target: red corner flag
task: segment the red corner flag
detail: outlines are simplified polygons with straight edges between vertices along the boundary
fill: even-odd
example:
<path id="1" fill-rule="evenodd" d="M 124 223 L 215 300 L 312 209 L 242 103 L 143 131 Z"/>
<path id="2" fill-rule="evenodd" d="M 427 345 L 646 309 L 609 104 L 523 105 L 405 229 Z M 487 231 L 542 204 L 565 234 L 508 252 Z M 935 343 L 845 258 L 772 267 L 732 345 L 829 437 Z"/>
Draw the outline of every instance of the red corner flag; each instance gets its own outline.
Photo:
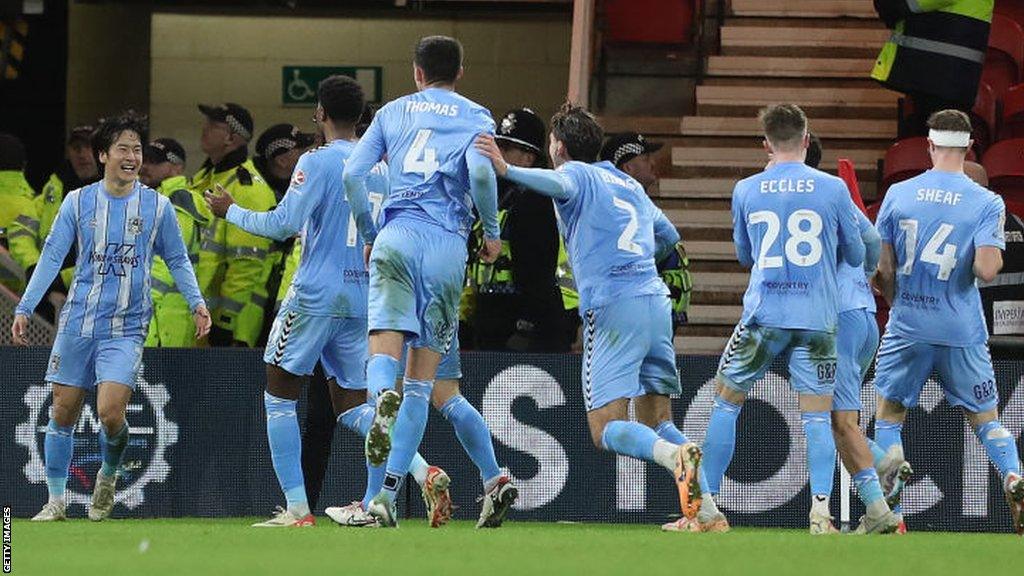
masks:
<path id="1" fill-rule="evenodd" d="M 863 213 L 868 214 L 860 193 L 854 166 L 850 160 L 846 159 L 838 159 L 838 175 L 847 185 L 853 201 Z"/>

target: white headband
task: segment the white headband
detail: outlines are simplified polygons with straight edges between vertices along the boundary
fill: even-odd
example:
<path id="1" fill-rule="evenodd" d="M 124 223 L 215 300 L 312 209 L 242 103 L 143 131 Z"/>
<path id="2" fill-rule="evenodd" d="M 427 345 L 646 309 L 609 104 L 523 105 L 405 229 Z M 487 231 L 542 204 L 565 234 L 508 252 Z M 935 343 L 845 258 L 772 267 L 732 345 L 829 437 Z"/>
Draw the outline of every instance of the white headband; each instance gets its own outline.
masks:
<path id="1" fill-rule="evenodd" d="M 971 135 L 969 132 L 938 130 L 932 129 L 929 132 L 929 138 L 935 146 L 962 148 L 967 148 L 970 144 Z"/>

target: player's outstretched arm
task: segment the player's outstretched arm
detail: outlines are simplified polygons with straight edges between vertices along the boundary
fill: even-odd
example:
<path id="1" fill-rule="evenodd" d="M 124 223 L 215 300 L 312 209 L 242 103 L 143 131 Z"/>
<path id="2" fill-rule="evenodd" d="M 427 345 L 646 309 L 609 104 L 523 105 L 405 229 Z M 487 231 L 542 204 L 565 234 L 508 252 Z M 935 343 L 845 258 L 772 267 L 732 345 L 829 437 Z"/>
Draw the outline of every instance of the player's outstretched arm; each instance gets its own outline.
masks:
<path id="1" fill-rule="evenodd" d="M 892 304 L 895 286 L 895 277 L 896 261 L 892 245 L 884 241 L 881 245 L 881 251 L 877 271 L 873 278 L 873 285 L 882 296 L 887 303 L 891 306 Z"/>
<path id="2" fill-rule="evenodd" d="M 299 232 L 315 206 L 318 196 L 323 190 L 321 172 L 311 167 L 309 156 L 303 155 L 297 164 L 288 190 L 280 203 L 272 210 L 265 212 L 248 210 L 232 202 L 225 208 L 211 202 L 209 192 L 206 200 L 215 214 L 251 234 L 280 241 L 290 238 Z M 218 184 L 218 191 L 231 198 Z M 223 215 L 217 212 L 223 209 Z"/>
<path id="3" fill-rule="evenodd" d="M 27 318 L 31 316 L 39 302 L 48 290 L 60 271 L 66 256 L 75 238 L 76 219 L 75 206 L 78 196 L 74 193 L 66 197 L 61 206 L 56 219 L 45 242 L 40 259 L 33 272 L 26 288 L 15 310 L 16 315 L 25 317 L 25 323 L 27 326 Z"/>
<path id="4" fill-rule="evenodd" d="M 881 250 L 881 238 L 878 232 L 864 214 L 858 210 L 857 214 L 861 230 L 861 238 L 864 244 L 865 252 L 863 268 L 868 275 L 873 274 L 878 266 Z"/>
<path id="5" fill-rule="evenodd" d="M 474 146 L 482 155 L 490 160 L 497 175 L 524 186 L 533 191 L 560 201 L 568 200 L 573 194 L 573 190 L 564 179 L 554 170 L 535 168 L 521 168 L 509 165 L 505 162 L 493 136 L 487 134 L 478 136 Z"/>
<path id="6" fill-rule="evenodd" d="M 380 121 L 386 109 L 382 109 L 376 116 L 346 161 L 343 176 L 344 193 L 359 233 L 365 244 L 373 244 L 377 232 L 367 186 L 367 181 L 372 169 L 382 158 L 386 151 Z"/>
<path id="7" fill-rule="evenodd" d="M 198 283 L 183 240 L 174 210 L 168 206 L 164 211 L 161 220 L 157 225 L 158 229 L 157 241 L 155 245 L 156 252 L 163 258 L 175 282 L 176 286 L 188 303 L 196 324 L 196 338 L 203 338 L 210 330 L 210 316 L 204 300 L 198 287 Z"/>

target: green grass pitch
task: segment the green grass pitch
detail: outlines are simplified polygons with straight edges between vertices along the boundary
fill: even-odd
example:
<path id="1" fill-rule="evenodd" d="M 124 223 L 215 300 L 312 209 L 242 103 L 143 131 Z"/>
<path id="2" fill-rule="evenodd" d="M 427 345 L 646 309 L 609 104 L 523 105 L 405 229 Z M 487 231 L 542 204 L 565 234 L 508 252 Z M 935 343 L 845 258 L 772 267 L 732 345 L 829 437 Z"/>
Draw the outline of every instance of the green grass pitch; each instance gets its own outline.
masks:
<path id="1" fill-rule="evenodd" d="M 912 533 L 904 536 L 812 536 L 797 530 L 739 529 L 727 534 L 661 533 L 657 526 L 633 525 L 509 522 L 499 530 L 476 530 L 470 522 L 457 522 L 434 531 L 419 520 L 406 520 L 397 531 L 341 528 L 321 517 L 316 527 L 307 529 L 258 529 L 248 527 L 255 519 L 190 519 L 116 520 L 96 524 L 80 519 L 50 524 L 36 524 L 16 519 L 12 527 L 13 574 L 135 576 L 218 574 L 377 574 L 388 575 L 425 574 L 451 575 L 618 574 L 695 576 L 701 574 L 773 575 L 778 574 L 866 575 L 901 573 L 914 575 L 1012 573 L 1024 548 L 1021 538 L 1007 534 Z"/>

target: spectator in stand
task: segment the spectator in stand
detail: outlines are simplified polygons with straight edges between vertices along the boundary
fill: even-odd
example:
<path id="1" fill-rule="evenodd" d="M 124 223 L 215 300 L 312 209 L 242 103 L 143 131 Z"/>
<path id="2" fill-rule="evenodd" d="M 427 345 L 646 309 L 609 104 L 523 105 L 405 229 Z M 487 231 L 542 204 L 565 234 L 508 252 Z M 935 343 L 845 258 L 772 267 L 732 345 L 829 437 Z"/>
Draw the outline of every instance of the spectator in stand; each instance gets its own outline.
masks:
<path id="1" fill-rule="evenodd" d="M 882 49 L 870 76 L 890 89 L 909 95 L 913 101 L 913 111 L 900 128 L 901 136 L 921 136 L 927 134 L 926 122 L 932 113 L 944 109 L 970 110 L 975 101 L 986 55 L 994 2 L 990 0 L 874 0 L 874 7 L 885 24 L 893 33 Z"/>
<path id="2" fill-rule="evenodd" d="M 991 354 L 995 358 L 1019 358 L 1024 341 L 1024 219 L 1007 210 L 1005 214 L 1004 229 L 1006 246 L 1003 252 L 1003 267 L 992 282 L 978 281 L 987 326 L 990 335 L 998 337 L 989 341 Z M 964 168 L 965 174 L 980 185 L 988 187 L 988 178 L 985 169 L 978 163 L 967 161 Z"/>
<path id="3" fill-rule="evenodd" d="M 657 191 L 658 175 L 652 154 L 661 149 L 663 144 L 648 141 L 643 135 L 635 132 L 628 132 L 612 136 L 605 142 L 601 152 L 601 159 L 608 162 L 632 177 L 643 186 L 649 196 Z M 688 309 L 692 292 L 692 278 L 689 268 L 689 261 L 681 239 L 662 261 L 657 263 L 659 274 L 670 290 L 673 309 L 673 328 L 674 334 L 687 320 L 686 313 Z"/>
<path id="4" fill-rule="evenodd" d="M 18 138 L 10 134 L 0 133 L 0 246 L 6 253 L 0 252 L 0 284 L 19 294 L 24 290 L 27 281 L 39 259 L 38 234 L 40 225 L 34 203 L 34 194 L 23 173 L 26 159 L 24 146 Z"/>
<path id="5" fill-rule="evenodd" d="M 566 330 L 561 299 L 555 276 L 559 244 L 555 214 L 551 200 L 524 187 L 498 178 L 498 216 L 503 249 L 495 263 L 484 263 L 477 255 L 477 246 L 471 249 L 467 275 L 472 303 L 470 320 L 475 340 L 475 348 L 482 350 L 510 350 L 540 352 L 560 352 L 569 350 L 564 337 Z M 528 107 L 507 112 L 497 125 L 495 138 L 507 163 L 520 167 L 540 167 L 545 165 L 546 129 L 543 121 Z M 480 243 L 484 232 L 477 222 L 471 242 Z"/>

